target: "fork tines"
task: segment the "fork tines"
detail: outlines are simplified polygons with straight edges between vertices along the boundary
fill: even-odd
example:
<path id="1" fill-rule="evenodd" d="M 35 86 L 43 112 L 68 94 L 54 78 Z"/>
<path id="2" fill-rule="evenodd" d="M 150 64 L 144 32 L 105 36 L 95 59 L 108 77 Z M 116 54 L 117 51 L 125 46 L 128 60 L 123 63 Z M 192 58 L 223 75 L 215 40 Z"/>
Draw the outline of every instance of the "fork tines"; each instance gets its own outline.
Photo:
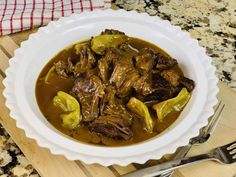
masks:
<path id="1" fill-rule="evenodd" d="M 231 142 L 230 146 L 229 146 L 226 148 L 229 152 L 230 150 L 229 154 L 234 156 L 232 156 L 232 159 L 236 159 L 236 146 L 236 142 L 232 143 Z M 235 155 L 233 155 L 234 153 Z"/>
<path id="2" fill-rule="evenodd" d="M 228 148 L 227 146 L 227 150 L 231 150 L 235 148 L 236 148 L 236 142 L 232 143 Z"/>
<path id="3" fill-rule="evenodd" d="M 233 142 L 228 144 L 221 147 L 220 149 L 224 150 L 222 151 L 227 151 L 227 154 L 224 154 L 233 160 L 233 162 L 236 162 L 236 141 Z"/>

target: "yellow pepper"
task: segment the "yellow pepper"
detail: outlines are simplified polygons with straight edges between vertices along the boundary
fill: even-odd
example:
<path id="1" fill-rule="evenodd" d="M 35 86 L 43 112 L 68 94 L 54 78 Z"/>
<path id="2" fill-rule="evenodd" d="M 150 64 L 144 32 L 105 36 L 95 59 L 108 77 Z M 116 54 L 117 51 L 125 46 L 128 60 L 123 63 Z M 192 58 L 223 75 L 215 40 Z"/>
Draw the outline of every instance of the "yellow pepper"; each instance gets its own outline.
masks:
<path id="1" fill-rule="evenodd" d="M 137 114 L 143 118 L 144 118 L 145 126 L 146 130 L 148 133 L 152 133 L 153 131 L 154 126 L 154 122 L 151 117 L 147 106 L 141 101 L 137 99 L 134 97 L 132 97 L 129 101 L 127 105 L 128 108 L 133 112 Z"/>
<path id="2" fill-rule="evenodd" d="M 61 115 L 63 128 L 64 127 L 68 129 L 73 129 L 77 127 L 80 122 L 80 106 L 77 100 L 72 96 L 62 91 L 59 91 L 55 97 L 53 99 L 53 103 L 56 107 L 60 107 L 66 114 L 63 114 Z"/>
<path id="3" fill-rule="evenodd" d="M 126 35 L 118 34 L 103 34 L 105 35 L 101 35 L 93 37 L 91 43 L 91 47 L 94 52 L 98 54 L 104 54 L 105 50 L 110 47 L 116 47 L 121 44 L 125 42 L 127 40 L 127 36 Z"/>
<path id="4" fill-rule="evenodd" d="M 80 122 L 80 110 L 78 109 L 74 110 L 76 111 L 70 112 L 67 114 L 63 114 L 61 115 L 62 123 L 63 127 L 64 127 L 71 130 L 77 127 Z"/>
<path id="5" fill-rule="evenodd" d="M 163 121 L 164 118 L 170 113 L 176 111 L 181 111 L 185 106 L 188 102 L 191 96 L 189 92 L 188 92 L 186 88 L 183 88 L 176 97 L 169 99 L 154 105 L 153 107 L 156 111 L 159 121 Z"/>

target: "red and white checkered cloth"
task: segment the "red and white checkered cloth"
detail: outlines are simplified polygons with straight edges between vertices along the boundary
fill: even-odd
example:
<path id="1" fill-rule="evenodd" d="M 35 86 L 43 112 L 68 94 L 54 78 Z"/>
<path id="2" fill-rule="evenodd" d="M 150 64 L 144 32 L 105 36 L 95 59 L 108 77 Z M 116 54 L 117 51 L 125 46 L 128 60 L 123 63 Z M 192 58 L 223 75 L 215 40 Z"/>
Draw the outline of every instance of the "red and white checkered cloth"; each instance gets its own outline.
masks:
<path id="1" fill-rule="evenodd" d="M 42 26 L 48 24 L 50 20 L 55 20 L 62 16 L 68 16 L 73 13 L 80 13 L 84 11 L 91 11 L 95 9 L 100 9 L 109 8 L 111 5 L 111 0 L 0 0 L 0 36 L 16 32 L 25 30 L 30 29 L 37 26 Z"/>

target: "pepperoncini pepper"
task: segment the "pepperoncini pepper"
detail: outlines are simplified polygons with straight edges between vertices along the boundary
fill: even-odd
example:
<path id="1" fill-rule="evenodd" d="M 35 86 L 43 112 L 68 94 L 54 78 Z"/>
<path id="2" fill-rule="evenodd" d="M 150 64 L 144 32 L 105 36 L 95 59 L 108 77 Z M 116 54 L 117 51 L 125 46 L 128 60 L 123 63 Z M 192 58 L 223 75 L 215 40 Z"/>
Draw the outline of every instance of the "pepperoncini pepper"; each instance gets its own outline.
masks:
<path id="1" fill-rule="evenodd" d="M 59 91 L 55 97 L 53 99 L 53 104 L 57 107 L 59 107 L 66 113 L 61 115 L 62 123 L 63 127 L 67 128 L 68 129 L 73 129 L 77 127 L 80 122 L 80 106 L 77 100 L 72 96 L 62 91 Z"/>
<path id="2" fill-rule="evenodd" d="M 120 34 L 103 34 L 105 35 L 101 35 L 93 37 L 91 43 L 91 47 L 94 52 L 98 54 L 104 54 L 105 50 L 110 47 L 116 47 L 121 44 L 125 42 L 126 41 L 128 37 L 126 35 Z"/>
<path id="3" fill-rule="evenodd" d="M 191 96 L 189 92 L 188 92 L 186 88 L 183 88 L 176 97 L 169 99 L 154 105 L 153 107 L 156 111 L 159 121 L 163 121 L 164 118 L 170 113 L 176 111 L 181 111 L 188 102 Z"/>
<path id="4" fill-rule="evenodd" d="M 137 114 L 143 118 L 144 118 L 145 126 L 145 128 L 148 133 L 152 133 L 154 126 L 154 122 L 151 117 L 147 106 L 141 101 L 137 99 L 134 97 L 132 97 L 129 101 L 127 105 L 128 108 L 133 112 Z"/>

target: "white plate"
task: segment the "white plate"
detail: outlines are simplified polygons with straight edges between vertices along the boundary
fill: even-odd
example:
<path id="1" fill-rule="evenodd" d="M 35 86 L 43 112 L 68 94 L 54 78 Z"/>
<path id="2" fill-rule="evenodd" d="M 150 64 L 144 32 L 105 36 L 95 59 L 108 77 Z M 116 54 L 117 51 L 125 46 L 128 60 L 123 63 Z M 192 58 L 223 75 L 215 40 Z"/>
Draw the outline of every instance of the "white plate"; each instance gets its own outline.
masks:
<path id="1" fill-rule="evenodd" d="M 122 10 L 115 11 L 111 10 L 87 12 L 80 14 L 74 14 L 69 17 L 63 18 L 55 22 L 51 22 L 48 26 L 40 28 L 37 32 L 31 35 L 28 40 L 22 43 L 20 48 L 15 51 L 15 55 L 10 61 L 10 65 L 6 72 L 7 77 L 4 81 L 5 89 L 3 94 L 6 98 L 6 105 L 10 110 L 10 116 L 17 120 L 17 127 L 24 129 L 27 136 L 36 140 L 40 146 L 49 148 L 53 154 L 62 154 L 69 159 L 74 160 L 78 159 L 88 163 L 99 163 L 106 166 L 113 164 L 126 165 L 133 162 L 139 163 L 143 163 L 149 159 L 159 159 L 165 154 L 174 152 L 176 148 L 187 144 L 190 138 L 197 135 L 201 127 L 207 124 L 208 117 L 213 114 L 213 107 L 217 102 L 216 95 L 218 91 L 217 84 L 217 79 L 214 73 L 215 69 L 211 64 L 211 59 L 205 54 L 205 50 L 199 46 L 196 40 L 191 39 L 188 33 L 181 31 L 179 27 L 173 26 L 167 21 L 164 21 L 157 17 L 151 17 L 146 14 L 139 14 L 133 11 L 129 12 Z M 82 40 L 87 39 L 94 35 L 97 35 L 106 28 L 113 28 L 124 32 L 128 35 L 147 40 L 159 46 L 177 59 L 185 75 L 194 80 L 196 84 L 191 99 L 177 121 L 173 125 L 158 136 L 142 143 L 123 147 L 102 147 L 84 144 L 67 137 L 58 131 L 50 124 L 49 124 L 40 111 L 36 102 L 35 93 L 35 86 L 36 80 L 41 70 L 52 57 L 62 49 L 69 45 Z"/>

